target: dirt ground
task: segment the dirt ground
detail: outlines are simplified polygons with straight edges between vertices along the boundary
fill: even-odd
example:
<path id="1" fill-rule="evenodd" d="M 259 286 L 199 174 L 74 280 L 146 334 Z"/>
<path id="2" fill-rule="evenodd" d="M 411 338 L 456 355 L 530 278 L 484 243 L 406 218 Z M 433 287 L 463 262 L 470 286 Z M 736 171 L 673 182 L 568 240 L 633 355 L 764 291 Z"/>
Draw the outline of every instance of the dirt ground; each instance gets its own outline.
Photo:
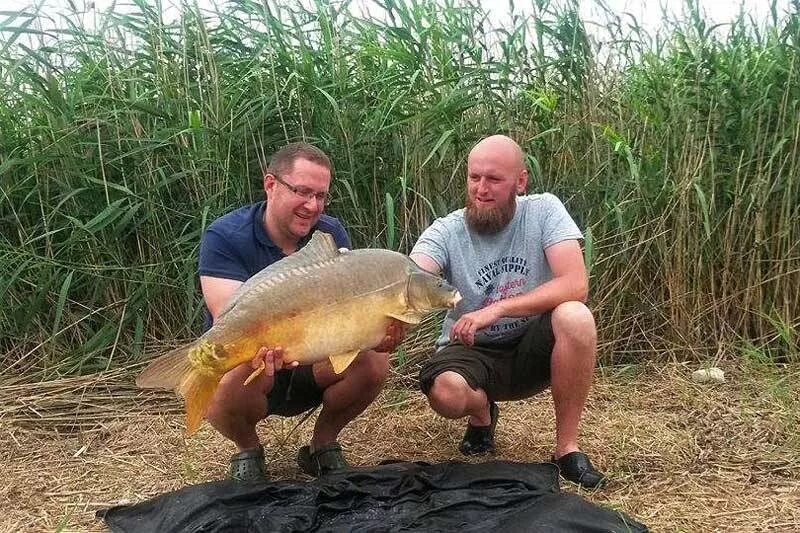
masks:
<path id="1" fill-rule="evenodd" d="M 761 365 L 725 366 L 727 383 L 701 386 L 689 378 L 698 365 L 668 364 L 600 368 L 587 406 L 582 431 L 582 447 L 613 480 L 607 488 L 588 493 L 565 481 L 562 489 L 581 493 L 593 502 L 625 511 L 657 532 L 764 531 L 800 531 L 800 365 L 778 367 Z M 206 425 L 192 438 L 182 436 L 183 422 L 176 401 L 116 387 L 122 381 L 118 374 L 104 382 L 37 385 L 3 384 L 0 413 L 0 531 L 104 531 L 104 524 L 94 517 L 95 510 L 117 504 L 136 502 L 179 487 L 224 476 L 233 447 Z M 464 459 L 457 450 L 465 422 L 445 420 L 432 412 L 419 392 L 389 387 L 363 415 L 343 431 L 340 439 L 352 464 L 369 465 L 388 458 L 435 461 Z M 534 462 L 545 461 L 551 453 L 554 431 L 551 398 L 545 393 L 531 400 L 502 403 L 497 433 L 498 459 Z M 299 419 L 269 419 L 259 427 L 274 479 L 303 478 L 294 461 L 297 448 L 308 441 L 314 417 L 295 429 Z"/>

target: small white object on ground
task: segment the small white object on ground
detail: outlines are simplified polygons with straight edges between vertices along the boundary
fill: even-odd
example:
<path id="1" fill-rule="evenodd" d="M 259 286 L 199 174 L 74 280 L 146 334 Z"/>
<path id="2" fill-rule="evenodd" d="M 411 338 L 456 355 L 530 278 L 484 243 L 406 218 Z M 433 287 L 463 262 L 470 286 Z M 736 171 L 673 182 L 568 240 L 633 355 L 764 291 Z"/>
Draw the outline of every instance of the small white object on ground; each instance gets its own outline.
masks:
<path id="1" fill-rule="evenodd" d="M 724 372 L 720 369 L 716 367 L 712 367 L 710 368 L 698 370 L 692 373 L 692 381 L 700 383 L 724 383 L 725 379 Z"/>

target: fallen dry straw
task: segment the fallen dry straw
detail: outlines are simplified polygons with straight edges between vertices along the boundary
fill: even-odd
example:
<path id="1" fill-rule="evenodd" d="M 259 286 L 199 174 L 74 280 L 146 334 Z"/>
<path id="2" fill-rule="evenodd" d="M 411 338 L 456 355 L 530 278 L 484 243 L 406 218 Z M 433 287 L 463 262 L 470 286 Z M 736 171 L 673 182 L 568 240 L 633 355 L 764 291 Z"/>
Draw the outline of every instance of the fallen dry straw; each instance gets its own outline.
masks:
<path id="1" fill-rule="evenodd" d="M 800 421 L 800 367 L 754 366 L 725 368 L 729 382 L 715 386 L 697 385 L 689 379 L 693 366 L 675 364 L 601 368 L 588 402 L 581 444 L 614 480 L 607 489 L 585 495 L 596 502 L 626 511 L 658 531 L 791 531 L 800 529 L 800 438 L 796 430 Z M 103 530 L 103 524 L 94 518 L 95 510 L 122 502 L 138 501 L 165 491 L 224 476 L 231 445 L 205 424 L 195 437 L 184 439 L 180 404 L 172 394 L 136 391 L 131 371 L 119 370 L 96 375 L 37 384 L 17 384 L 0 388 L 0 456 L 5 469 L 0 484 L 0 530 Z M 340 435 L 350 461 L 365 466 L 390 458 L 433 461 L 462 460 L 456 449 L 464 424 L 434 415 L 419 392 L 397 384 L 406 379 L 399 375 L 378 401 Z M 543 461 L 550 455 L 553 436 L 552 403 L 547 393 L 531 400 L 503 403 L 498 432 L 498 460 Z M 299 418 L 266 420 L 260 428 L 273 478 L 302 478 L 293 460 L 298 447 L 309 439 L 314 417 L 297 428 Z M 565 490 L 579 490 L 565 483 Z"/>

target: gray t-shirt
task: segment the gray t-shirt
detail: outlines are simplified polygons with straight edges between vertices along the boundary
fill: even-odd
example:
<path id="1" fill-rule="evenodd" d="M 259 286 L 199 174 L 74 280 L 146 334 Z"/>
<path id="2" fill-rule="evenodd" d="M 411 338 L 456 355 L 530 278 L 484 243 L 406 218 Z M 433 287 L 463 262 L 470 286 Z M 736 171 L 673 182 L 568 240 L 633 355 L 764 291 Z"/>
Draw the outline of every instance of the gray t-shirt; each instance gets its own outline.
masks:
<path id="1" fill-rule="evenodd" d="M 434 260 L 440 267 L 444 277 L 458 289 L 463 299 L 453 310 L 448 311 L 443 326 L 443 331 L 436 343 L 439 347 L 448 344 L 450 328 L 461 315 L 484 307 L 500 300 L 523 294 L 552 279 L 552 274 L 545 255 L 545 249 L 561 241 L 582 238 L 582 234 L 561 201 L 551 193 L 518 196 L 515 214 L 508 226 L 496 234 L 482 235 L 469 231 L 465 218 L 465 210 L 461 209 L 437 220 L 423 232 L 410 254 L 423 254 Z M 531 317 L 502 319 L 491 326 L 477 332 L 475 338 L 476 344 L 496 344 L 510 341 L 522 335 Z"/>

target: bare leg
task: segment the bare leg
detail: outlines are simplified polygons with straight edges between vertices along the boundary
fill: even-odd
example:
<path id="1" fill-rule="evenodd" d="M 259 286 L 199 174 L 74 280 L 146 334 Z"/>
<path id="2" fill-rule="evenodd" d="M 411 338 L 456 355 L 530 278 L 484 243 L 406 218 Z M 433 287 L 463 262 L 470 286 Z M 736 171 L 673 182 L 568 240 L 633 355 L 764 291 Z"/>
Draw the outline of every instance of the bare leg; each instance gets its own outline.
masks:
<path id="1" fill-rule="evenodd" d="M 571 301 L 557 306 L 552 312 L 552 325 L 555 343 L 551 359 L 551 390 L 555 408 L 556 426 L 556 440 L 555 457 L 559 458 L 567 453 L 580 450 L 577 443 L 582 412 L 591 386 L 596 359 L 597 334 L 593 317 L 590 310 L 581 302 Z"/>
<path id="2" fill-rule="evenodd" d="M 235 443 L 240 451 L 258 447 L 260 443 L 256 430 L 256 424 L 267 416 L 267 402 L 266 397 L 273 385 L 273 377 L 263 372 L 247 385 L 243 385 L 246 378 L 253 372 L 253 368 L 248 362 L 233 369 L 223 376 L 207 413 L 206 418 L 217 431 Z"/>
<path id="3" fill-rule="evenodd" d="M 390 369 L 388 353 L 369 351 L 360 353 L 343 374 L 336 375 L 328 361 L 318 363 L 313 366 L 314 378 L 318 385 L 324 389 L 322 408 L 314 429 L 311 444 L 312 450 L 335 441 L 343 428 L 365 410 L 379 394 L 385 384 Z"/>

